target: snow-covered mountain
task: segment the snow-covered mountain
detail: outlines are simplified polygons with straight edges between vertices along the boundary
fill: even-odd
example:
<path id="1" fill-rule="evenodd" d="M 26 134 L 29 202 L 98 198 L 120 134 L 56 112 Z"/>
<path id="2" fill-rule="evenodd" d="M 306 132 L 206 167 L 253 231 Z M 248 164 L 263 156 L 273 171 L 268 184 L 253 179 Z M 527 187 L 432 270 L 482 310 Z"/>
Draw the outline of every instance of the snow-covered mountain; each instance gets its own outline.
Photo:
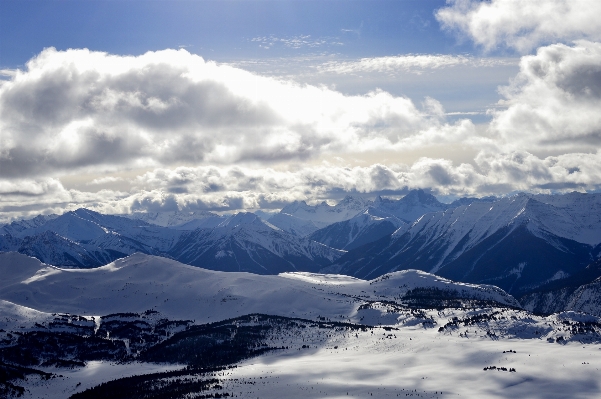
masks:
<path id="1" fill-rule="evenodd" d="M 396 217 L 381 211 L 373 206 L 369 206 L 366 210 L 348 220 L 332 224 L 315 232 L 308 236 L 309 239 L 322 243 L 331 247 L 345 250 L 349 250 L 357 248 L 368 243 L 376 241 L 391 234 L 406 223 L 400 219 Z"/>
<path id="2" fill-rule="evenodd" d="M 240 213 L 229 218 L 213 229 L 200 229 L 183 234 L 179 241 L 169 252 L 170 256 L 184 263 L 214 270 L 229 271 L 244 271 L 262 274 L 275 274 L 287 271 L 316 271 L 339 258 L 344 252 L 305 238 L 300 238 L 289 233 L 269 226 L 253 213 Z"/>
<path id="3" fill-rule="evenodd" d="M 36 217 L 29 219 L 18 220 L 6 225 L 0 226 L 0 234 L 9 234 L 15 236 L 24 230 L 33 228 L 38 227 L 44 224 L 48 221 L 56 218 L 60 215 L 52 214 L 50 215 L 37 215 Z"/>
<path id="4" fill-rule="evenodd" d="M 100 266 L 119 258 L 138 252 L 142 252 L 150 254 L 162 254 L 181 233 L 177 231 L 163 228 L 159 229 L 142 221 L 137 221 L 113 215 L 105 215 L 85 209 L 79 209 L 72 212 L 68 212 L 55 218 L 50 218 L 43 223 L 38 223 L 26 229 L 11 229 L 0 237 L 0 250 L 7 251 L 17 251 L 37 258 L 47 263 L 62 266 L 85 267 L 95 267 Z"/>
<path id="5" fill-rule="evenodd" d="M 274 215 L 268 219 L 269 223 L 283 230 L 301 237 L 308 235 L 319 229 L 334 223 L 350 219 L 362 211 L 373 202 L 354 196 L 348 196 L 333 207 L 326 202 L 311 206 L 304 201 L 296 201 L 282 209 L 279 213 Z"/>
<path id="6" fill-rule="evenodd" d="M 0 232 L 0 251 L 15 251 L 37 257 L 47 263 L 76 267 L 96 267 L 137 252 L 168 257 L 194 265 L 217 270 L 242 270 L 265 274 L 287 271 L 318 271 L 342 273 L 364 278 L 371 278 L 393 271 L 413 268 L 426 271 L 459 281 L 494 284 L 521 297 L 551 281 L 574 275 L 601 254 L 601 194 L 531 195 L 521 194 L 491 202 L 491 198 L 459 200 L 457 208 L 437 202 L 436 198 L 420 190 L 414 190 L 398 201 L 377 199 L 373 204 L 360 198 L 348 197 L 335 206 L 324 204 L 311 207 L 303 203 L 291 204 L 265 223 L 255 215 L 244 213 L 232 216 L 218 216 L 210 213 L 196 214 L 196 218 L 182 224 L 166 227 L 116 215 L 104 215 L 83 208 L 57 216 L 44 216 L 3 226 Z M 404 223 L 426 209 L 445 208 L 445 210 L 423 214 L 411 223 Z M 307 236 L 308 232 L 316 228 L 319 223 L 327 226 Z M 282 228 L 282 220 L 296 220 Z M 166 215 L 154 219 L 166 220 Z M 350 250 L 346 254 L 339 249 Z"/>
<path id="7" fill-rule="evenodd" d="M 378 241 L 349 252 L 334 265 L 323 270 L 330 272 L 337 272 L 363 278 L 376 276 L 393 271 L 414 268 L 438 274 L 455 280 L 476 283 L 495 284 L 511 293 L 524 294 L 558 276 L 567 276 L 578 272 L 598 256 L 601 240 L 601 194 L 573 194 L 566 196 L 536 196 L 521 194 L 502 199 L 494 203 L 476 202 L 445 211 L 425 214 L 412 224 L 400 227 L 395 233 Z"/>
<path id="8" fill-rule="evenodd" d="M 378 196 L 374 202 L 373 207 L 381 212 L 394 216 L 408 223 L 413 222 L 423 215 L 430 212 L 444 211 L 451 206 L 440 202 L 432 195 L 427 193 L 420 189 L 411 191 L 401 199 L 397 200 L 388 199 Z"/>
<path id="9" fill-rule="evenodd" d="M 267 219 L 268 223 L 275 226 L 281 230 L 292 234 L 298 237 L 305 237 L 320 229 L 324 224 L 310 220 L 304 219 L 288 214 L 280 212 L 272 216 Z"/>
<path id="10" fill-rule="evenodd" d="M 85 209 L 72 211 L 34 227 L 20 230 L 17 236 L 6 234 L 0 236 L 0 250 L 15 251 L 36 257 L 44 262 L 60 266 L 96 267 L 136 252 L 173 257 L 186 263 L 218 270 L 250 271 L 262 274 L 273 274 L 285 271 L 315 271 L 340 257 L 344 252 L 307 239 L 300 239 L 265 223 L 252 213 L 241 213 L 230 217 L 208 216 L 203 219 L 195 219 L 180 226 L 164 227 L 133 219 L 112 215 L 105 215 Z M 200 227 L 190 231 L 187 225 L 192 225 Z"/>
<path id="11" fill-rule="evenodd" d="M 169 227 L 180 226 L 195 221 L 202 221 L 208 219 L 221 219 L 222 217 L 211 212 L 203 211 L 185 212 L 187 211 L 166 211 L 162 212 L 135 212 L 128 214 L 118 215 L 136 220 L 141 220 L 148 223 L 164 227 Z M 189 225 L 193 226 L 194 224 Z"/>
<path id="12" fill-rule="evenodd" d="M 441 203 L 432 195 L 419 190 L 412 190 L 402 198 L 398 200 L 389 199 L 378 196 L 374 202 L 355 196 L 348 196 L 333 207 L 325 202 L 312 206 L 308 205 L 303 201 L 297 201 L 285 207 L 277 214 L 270 217 L 267 221 L 281 229 L 301 237 L 308 236 L 320 230 L 337 223 L 343 223 L 365 212 L 369 206 L 369 214 L 375 217 L 386 218 L 398 225 L 398 220 L 408 223 L 412 222 L 426 213 L 449 209 L 452 205 Z M 341 229 L 351 228 L 346 223 L 347 227 L 334 227 L 330 231 L 338 231 L 342 234 L 348 235 L 346 231 L 343 233 Z M 470 203 L 478 199 L 463 199 L 465 203 Z M 327 236 L 327 233 L 318 233 L 318 237 Z M 355 225 L 362 223 L 358 220 L 350 224 Z M 348 234 L 353 234 L 349 230 Z"/>
<path id="13" fill-rule="evenodd" d="M 562 278 L 554 279 L 539 287 L 535 291 L 520 298 L 520 302 L 525 309 L 540 314 L 550 314 L 565 311 L 576 311 L 583 312 L 598 316 L 601 316 L 601 257 L 590 264 L 584 269 L 568 277 Z"/>

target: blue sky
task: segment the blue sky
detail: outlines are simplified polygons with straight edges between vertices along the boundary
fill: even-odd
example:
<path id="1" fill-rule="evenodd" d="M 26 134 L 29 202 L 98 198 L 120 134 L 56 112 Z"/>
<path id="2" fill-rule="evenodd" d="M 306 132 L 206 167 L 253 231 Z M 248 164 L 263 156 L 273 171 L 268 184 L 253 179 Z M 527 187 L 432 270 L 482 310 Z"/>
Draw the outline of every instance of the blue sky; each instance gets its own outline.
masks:
<path id="1" fill-rule="evenodd" d="M 510 194 L 517 191 L 541 192 L 592 191 L 601 189 L 601 26 L 595 17 L 601 14 L 601 2 L 590 0 L 541 0 L 536 2 L 507 0 L 284 1 L 0 1 L 0 221 L 46 213 L 59 213 L 82 206 L 109 213 L 167 209 L 229 211 L 261 209 L 275 210 L 292 201 L 336 201 L 348 193 L 372 198 L 381 193 L 400 196 L 414 188 L 424 188 L 443 198 Z"/>
<path id="2" fill-rule="evenodd" d="M 141 54 L 147 51 L 186 46 L 190 52 L 219 61 L 236 59 L 292 56 L 325 52 L 350 57 L 369 57 L 413 53 L 434 53 L 455 54 L 475 51 L 467 40 L 462 45 L 453 36 L 442 32 L 433 12 L 445 4 L 443 0 L 349 1 L 89 1 L 3 1 L 1 5 L 0 27 L 2 38 L 0 50 L 2 67 L 13 68 L 23 64 L 46 47 L 54 47 L 60 50 L 71 48 L 86 48 L 118 54 Z M 275 46 L 268 51 L 260 48 L 253 38 L 271 36 L 282 38 L 310 36 L 309 42 L 323 40 L 326 44 L 315 47 L 290 48 L 284 45 Z"/>

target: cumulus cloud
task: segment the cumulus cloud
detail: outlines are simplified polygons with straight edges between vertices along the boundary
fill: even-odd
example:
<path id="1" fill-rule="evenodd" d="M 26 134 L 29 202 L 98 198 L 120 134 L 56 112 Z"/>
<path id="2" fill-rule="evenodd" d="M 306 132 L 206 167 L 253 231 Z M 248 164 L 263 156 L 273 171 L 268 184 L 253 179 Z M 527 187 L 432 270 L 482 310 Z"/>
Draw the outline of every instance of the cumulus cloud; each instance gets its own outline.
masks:
<path id="1" fill-rule="evenodd" d="M 381 73 L 394 74 L 398 72 L 408 72 L 417 74 L 421 74 L 428 70 L 432 70 L 460 66 L 485 67 L 490 67 L 502 65 L 512 65 L 516 62 L 510 59 L 492 58 L 476 58 L 469 56 L 437 54 L 408 54 L 404 55 L 369 58 L 364 58 L 357 61 L 333 61 L 325 63 L 317 68 L 321 72 L 327 72 L 341 74 L 375 73 Z"/>
<path id="2" fill-rule="evenodd" d="M 57 51 L 51 47 L 29 61 L 25 70 L 19 70 L 8 80 L 0 82 L 0 167 L 6 177 L 39 176 L 51 173 L 66 173 L 93 168 L 148 167 L 173 164 L 207 162 L 228 164 L 243 161 L 271 161 L 306 158 L 325 152 L 371 150 L 405 145 L 414 138 L 422 144 L 433 129 L 452 130 L 453 126 L 419 108 L 408 98 L 394 96 L 380 90 L 357 96 L 347 96 L 325 87 L 308 86 L 255 75 L 237 68 L 208 62 L 182 49 L 150 52 L 140 56 L 117 56 L 85 50 Z"/>
<path id="3" fill-rule="evenodd" d="M 489 129 L 499 134 L 506 148 L 525 148 L 532 152 L 551 155 L 578 152 L 594 152 L 601 147 L 601 68 L 601 43 L 582 41 L 573 46 L 558 44 L 540 48 L 535 55 L 522 57 L 520 71 L 510 86 L 502 88 L 501 92 L 506 98 L 500 103 L 508 108 L 504 110 L 493 112 L 494 118 Z"/>
<path id="4" fill-rule="evenodd" d="M 580 39 L 601 40 L 601 25 L 597 19 L 601 12 L 601 2 L 586 0 L 540 0 L 536 1 L 498 0 L 483 1 L 479 0 L 448 0 L 450 6 L 439 9 L 436 13 L 436 17 L 444 29 L 455 31 L 467 37 L 488 51 L 501 46 L 512 48 L 524 53 L 542 45 L 558 42 L 568 42 Z"/>

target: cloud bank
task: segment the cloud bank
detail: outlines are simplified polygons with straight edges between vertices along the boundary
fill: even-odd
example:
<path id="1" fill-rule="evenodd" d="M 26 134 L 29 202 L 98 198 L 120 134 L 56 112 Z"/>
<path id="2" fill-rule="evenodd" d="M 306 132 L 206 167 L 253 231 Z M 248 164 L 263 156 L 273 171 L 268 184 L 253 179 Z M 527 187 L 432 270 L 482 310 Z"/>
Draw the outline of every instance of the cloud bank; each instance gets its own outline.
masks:
<path id="1" fill-rule="evenodd" d="M 515 151 L 508 153 L 481 152 L 472 163 L 455 164 L 447 159 L 422 158 L 411 165 L 402 164 L 358 166 L 328 164 L 309 166 L 295 170 L 279 170 L 268 167 L 210 166 L 158 168 L 128 180 L 132 188 L 126 192 L 107 189 L 91 192 L 64 188 L 60 181 L 53 178 L 0 183 L 0 195 L 3 220 L 8 221 L 11 215 L 34 215 L 41 212 L 58 213 L 83 206 L 107 213 L 128 213 L 132 211 L 208 210 L 213 211 L 233 211 L 245 209 L 278 209 L 295 200 L 319 201 L 329 199 L 339 200 L 348 193 L 372 197 L 377 194 L 389 195 L 402 194 L 413 188 L 427 188 L 439 195 L 464 196 L 503 195 L 514 191 L 547 192 L 599 189 L 601 180 L 601 151 L 591 154 L 569 154 L 540 158 L 525 151 Z"/>

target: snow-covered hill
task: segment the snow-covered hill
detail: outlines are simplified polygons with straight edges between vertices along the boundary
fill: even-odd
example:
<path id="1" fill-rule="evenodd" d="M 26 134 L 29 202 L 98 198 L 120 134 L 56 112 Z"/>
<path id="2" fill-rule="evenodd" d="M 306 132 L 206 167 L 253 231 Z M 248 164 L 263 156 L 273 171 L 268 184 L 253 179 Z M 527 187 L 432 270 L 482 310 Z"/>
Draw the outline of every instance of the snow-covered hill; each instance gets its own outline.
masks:
<path id="1" fill-rule="evenodd" d="M 512 293 L 525 293 L 552 279 L 576 273 L 598 256 L 601 239 L 600 206 L 601 194 L 574 194 L 563 199 L 552 196 L 537 196 L 519 194 L 493 203 L 477 202 L 440 212 L 425 214 L 412 224 L 400 227 L 393 235 L 350 252 L 324 271 L 342 273 L 364 278 L 374 277 L 391 271 L 415 268 L 435 273 L 455 280 L 476 283 L 495 284 Z"/>
<path id="2" fill-rule="evenodd" d="M 252 313 L 258 313 L 314 319 L 318 316 L 341 320 L 358 320 L 361 315 L 360 305 L 375 301 L 399 301 L 412 290 L 427 288 L 451 293 L 454 298 L 477 300 L 511 306 L 520 306 L 514 298 L 494 286 L 480 286 L 454 282 L 419 271 L 407 271 L 390 274 L 371 281 L 355 279 L 344 276 L 335 276 L 307 273 L 288 273 L 268 276 L 235 272 L 229 273 L 213 271 L 185 265 L 169 259 L 141 254 L 135 254 L 98 268 L 90 269 L 63 269 L 43 264 L 36 259 L 16 253 L 0 253 L 0 260 L 0 299 L 45 312 L 64 312 L 86 315 L 101 315 L 120 312 L 143 312 L 151 308 L 175 319 L 194 319 L 198 322 L 215 321 Z"/>
<path id="3" fill-rule="evenodd" d="M 103 391 L 115 399 L 128 398 L 132 387 L 145 392 L 179 388 L 181 393 L 199 393 L 202 385 L 202 395 L 271 398 L 292 397 L 414 397 L 435 399 L 448 397 L 543 398 L 596 398 L 600 393 L 597 368 L 601 367 L 601 319 L 570 311 L 542 318 L 519 309 L 515 299 L 497 287 L 459 283 L 416 270 L 391 273 L 371 281 L 346 276 L 311 273 L 288 273 L 266 276 L 247 273 L 224 273 L 188 266 L 166 258 L 136 254 L 95 269 L 59 269 L 18 253 L 1 253 L 0 260 L 0 356 L 12 363 L 0 363 L 3 370 L 11 368 L 27 376 L 10 380 L 25 389 L 23 398 L 90 397 Z M 205 370 L 194 368 L 203 357 L 196 353 L 208 353 L 207 360 L 233 359 L 217 364 L 231 367 Z M 235 229 L 250 215 L 241 215 L 228 226 Z M 428 307 L 415 306 L 423 300 L 435 301 Z M 102 390 L 82 392 L 103 383 Z"/>

